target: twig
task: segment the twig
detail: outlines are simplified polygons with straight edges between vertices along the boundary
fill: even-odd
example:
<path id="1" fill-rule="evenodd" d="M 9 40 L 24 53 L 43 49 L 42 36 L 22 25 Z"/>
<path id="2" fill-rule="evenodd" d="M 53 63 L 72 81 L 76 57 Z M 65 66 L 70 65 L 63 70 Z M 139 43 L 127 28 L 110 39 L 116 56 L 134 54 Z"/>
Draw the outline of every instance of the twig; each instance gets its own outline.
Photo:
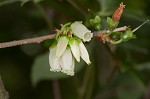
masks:
<path id="1" fill-rule="evenodd" d="M 9 97 L 9 95 L 7 91 L 5 90 L 4 85 L 2 81 L 1 76 L 0 75 L 0 99 L 8 99 Z"/>
<path id="2" fill-rule="evenodd" d="M 68 4 L 69 3 L 76 9 L 85 16 L 86 16 L 86 12 L 80 7 L 72 0 L 67 0 Z"/>
<path id="3" fill-rule="evenodd" d="M 122 26 L 124 27 L 120 27 L 113 30 L 114 31 L 106 30 L 98 31 L 94 32 L 94 36 L 95 36 L 99 37 L 101 34 L 105 34 L 111 32 L 118 32 L 127 30 L 129 28 L 126 26 Z"/>
<path id="4" fill-rule="evenodd" d="M 40 43 L 45 40 L 50 39 L 51 39 L 55 38 L 56 34 L 52 34 L 50 35 L 42 36 L 34 38 L 25 39 L 21 40 L 13 41 L 8 42 L 0 43 L 0 48 L 4 48 L 16 46 L 25 44 L 34 43 Z M 100 30 L 102 31 L 97 31 L 93 32 L 94 36 L 99 37 L 101 34 L 105 34 L 110 32 L 109 30 Z M 124 27 L 117 28 L 111 32 L 114 32 L 124 31 L 128 29 L 128 27 L 126 26 L 122 26 Z"/>
<path id="5" fill-rule="evenodd" d="M 39 11 L 40 13 L 43 17 L 48 26 L 49 26 L 49 25 L 51 22 L 49 17 L 44 10 L 43 6 L 42 8 L 41 5 L 39 3 L 35 3 L 35 5 Z"/>
<path id="6" fill-rule="evenodd" d="M 147 89 L 147 92 L 146 90 L 144 97 L 145 95 L 144 99 L 150 99 L 150 81 L 149 81 Z"/>
<path id="7" fill-rule="evenodd" d="M 14 46 L 26 44 L 33 43 L 40 43 L 45 40 L 49 39 L 53 39 L 54 38 L 56 34 L 50 34 L 52 35 L 48 35 L 34 38 L 25 39 L 21 40 L 13 41 L 8 42 L 0 43 L 0 48 L 5 48 Z"/>
<path id="8" fill-rule="evenodd" d="M 52 82 L 53 86 L 54 98 L 55 99 L 61 99 L 61 97 L 59 85 L 59 81 L 57 80 L 53 80 Z"/>

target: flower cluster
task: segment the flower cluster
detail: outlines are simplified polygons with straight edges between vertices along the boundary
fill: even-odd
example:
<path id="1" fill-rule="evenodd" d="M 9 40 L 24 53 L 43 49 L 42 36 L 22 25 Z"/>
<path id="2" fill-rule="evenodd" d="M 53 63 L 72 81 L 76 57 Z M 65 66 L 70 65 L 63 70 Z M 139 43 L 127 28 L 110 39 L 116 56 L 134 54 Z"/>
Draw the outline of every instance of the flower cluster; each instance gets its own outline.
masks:
<path id="1" fill-rule="evenodd" d="M 50 48 L 49 61 L 50 67 L 50 71 L 58 72 L 60 71 L 68 75 L 74 76 L 75 58 L 76 60 L 76 61 L 80 62 L 80 57 L 89 65 L 91 63 L 90 61 L 88 52 L 86 48 L 83 43 L 84 42 L 89 42 L 93 36 L 93 35 L 90 30 L 87 29 L 82 23 L 78 22 L 73 22 L 75 23 L 68 23 L 63 26 L 58 32 L 56 36 L 56 39 L 53 44 Z"/>
<path id="2" fill-rule="evenodd" d="M 53 44 L 50 48 L 49 61 L 50 67 L 50 71 L 58 72 L 60 71 L 68 75 L 74 75 L 75 61 L 80 62 L 80 56 L 88 65 L 91 63 L 90 61 L 88 52 L 86 48 L 83 43 L 84 42 L 89 42 L 93 36 L 93 33 L 89 30 L 80 22 L 77 21 L 73 23 L 68 23 L 62 26 L 63 27 L 59 30 L 57 32 L 55 40 Z M 133 30 L 131 30 L 128 26 L 127 28 L 120 31 L 115 31 L 118 25 L 124 9 L 125 6 L 122 2 L 111 17 L 107 17 L 106 22 L 107 28 L 106 32 L 99 33 L 97 36 L 98 36 L 103 43 L 114 44 L 118 44 L 122 42 L 127 41 L 136 37 L 133 33 L 142 26 L 146 23 L 150 21 L 148 20 L 146 21 L 135 29 Z M 99 16 L 95 16 L 95 17 L 89 20 L 90 25 L 94 28 L 97 32 L 101 30 L 103 26 L 102 25 L 102 20 Z"/>

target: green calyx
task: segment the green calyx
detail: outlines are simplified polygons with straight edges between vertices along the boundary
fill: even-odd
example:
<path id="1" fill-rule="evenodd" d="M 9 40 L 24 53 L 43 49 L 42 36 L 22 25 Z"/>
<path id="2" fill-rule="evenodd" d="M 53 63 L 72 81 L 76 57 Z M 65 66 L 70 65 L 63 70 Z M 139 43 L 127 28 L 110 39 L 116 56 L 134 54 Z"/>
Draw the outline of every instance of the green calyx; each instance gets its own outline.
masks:
<path id="1" fill-rule="evenodd" d="M 121 32 L 115 32 L 110 34 L 111 39 L 119 39 L 121 35 Z"/>
<path id="2" fill-rule="evenodd" d="M 76 37 L 75 36 L 75 40 L 79 43 L 83 41 L 79 38 L 77 37 Z"/>
<path id="3" fill-rule="evenodd" d="M 83 41 L 79 38 L 75 36 L 75 37 L 70 38 L 70 41 L 69 42 L 71 43 L 75 40 L 79 43 Z"/>
<path id="4" fill-rule="evenodd" d="M 69 41 L 69 45 L 73 43 L 75 39 L 73 36 Z"/>
<path id="5" fill-rule="evenodd" d="M 57 40 L 60 36 L 67 36 L 69 31 L 70 31 L 70 28 L 71 22 L 64 24 L 61 29 L 57 32 L 55 39 Z"/>
<path id="6" fill-rule="evenodd" d="M 128 30 L 121 34 L 121 39 L 124 41 L 126 41 L 130 39 L 135 38 L 135 36 L 131 30 L 132 29 L 128 29 Z"/>
<path id="7" fill-rule="evenodd" d="M 118 26 L 119 22 L 112 20 L 112 18 L 108 17 L 107 18 L 107 23 L 109 30 L 113 30 Z"/>
<path id="8" fill-rule="evenodd" d="M 95 30 L 99 31 L 97 30 L 101 30 L 102 26 L 101 24 L 97 24 L 94 26 Z"/>
<path id="9" fill-rule="evenodd" d="M 49 51 L 52 47 L 53 48 L 57 45 L 57 41 L 54 41 L 52 45 L 50 46 Z"/>
<path id="10" fill-rule="evenodd" d="M 127 41 L 131 39 L 136 38 L 134 34 L 133 35 L 133 30 L 132 32 L 130 28 L 124 32 L 115 32 L 110 34 L 109 37 L 110 37 L 109 40 L 107 36 L 106 39 L 106 40 L 112 44 L 118 44 L 124 41 Z"/>
<path id="11" fill-rule="evenodd" d="M 71 24 L 71 22 L 67 22 L 69 23 L 64 24 L 61 29 L 62 32 L 65 28 L 70 26 Z"/>

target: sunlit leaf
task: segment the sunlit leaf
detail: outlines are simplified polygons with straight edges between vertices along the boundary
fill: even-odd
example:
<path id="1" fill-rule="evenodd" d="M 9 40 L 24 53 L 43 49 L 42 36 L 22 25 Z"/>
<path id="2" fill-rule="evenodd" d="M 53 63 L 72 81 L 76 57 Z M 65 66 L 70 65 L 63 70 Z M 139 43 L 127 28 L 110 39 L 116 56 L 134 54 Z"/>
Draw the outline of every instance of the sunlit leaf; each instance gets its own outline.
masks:
<path id="1" fill-rule="evenodd" d="M 26 3 L 30 1 L 31 0 L 20 0 L 21 4 L 22 7 L 25 3 Z"/>
<path id="2" fill-rule="evenodd" d="M 1 0 L 0 2 L 0 6 L 13 3 L 17 2 L 21 2 L 21 5 L 23 5 L 29 1 L 32 1 L 30 0 Z"/>
<path id="3" fill-rule="evenodd" d="M 145 70 L 150 70 L 150 62 L 146 62 L 146 63 L 139 64 L 137 65 L 137 69 L 142 70 L 147 69 Z"/>
<path id="4" fill-rule="evenodd" d="M 32 0 L 35 2 L 33 3 L 38 3 L 44 0 Z"/>
<path id="5" fill-rule="evenodd" d="M 34 62 L 33 65 L 31 77 L 33 84 L 36 85 L 39 81 L 44 80 L 48 80 L 59 79 L 69 77 L 71 76 L 67 76 L 67 75 L 60 72 L 52 72 L 48 69 L 50 69 L 49 64 L 49 59 L 48 61 L 49 53 L 49 52 L 46 53 L 37 57 Z M 81 70 L 83 67 L 85 63 L 83 61 L 80 63 L 76 63 L 75 72 L 76 74 L 77 72 L 77 71 Z"/>
<path id="6" fill-rule="evenodd" d="M 122 78 L 122 80 L 119 86 L 118 87 L 118 92 L 117 90 L 118 98 L 116 99 L 140 99 L 141 95 L 142 97 L 142 92 L 144 92 L 144 88 L 141 83 L 137 81 L 138 80 L 133 77 L 134 76 L 127 77 L 130 75 L 126 75 L 126 78 Z"/>
<path id="7" fill-rule="evenodd" d="M 104 16 L 106 16 L 112 14 L 112 13 L 114 10 L 116 6 L 115 6 L 117 2 L 118 1 L 112 0 L 98 0 L 100 4 L 101 8 L 100 13 L 99 11 L 99 15 Z"/>

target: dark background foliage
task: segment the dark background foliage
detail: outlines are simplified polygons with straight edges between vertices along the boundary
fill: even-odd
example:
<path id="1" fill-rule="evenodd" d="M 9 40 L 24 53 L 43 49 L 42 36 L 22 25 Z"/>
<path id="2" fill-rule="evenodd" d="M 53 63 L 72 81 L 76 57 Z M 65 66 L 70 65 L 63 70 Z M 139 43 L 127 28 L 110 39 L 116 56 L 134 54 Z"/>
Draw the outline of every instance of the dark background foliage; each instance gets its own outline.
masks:
<path id="1" fill-rule="evenodd" d="M 49 71 L 48 54 L 50 46 L 53 40 L 47 40 L 40 44 L 30 44 L 24 45 L 8 48 L 0 49 L 0 74 L 4 83 L 6 89 L 9 93 L 10 99 L 60 99 L 55 96 L 59 96 L 63 99 L 150 99 L 150 54 L 150 27 L 149 29 L 150 23 L 148 23 L 141 28 L 136 32 L 137 38 L 128 41 L 118 45 L 112 46 L 112 51 L 107 44 L 102 44 L 98 38 L 93 38 L 92 42 L 86 44 L 89 52 L 92 63 L 89 67 L 82 61 L 81 63 L 77 63 L 75 68 L 76 70 L 75 76 L 71 77 L 65 75 L 61 73 L 53 73 Z M 90 17 L 87 10 L 90 9 L 95 14 L 99 15 L 105 20 L 106 16 L 111 16 L 113 12 L 118 6 L 122 0 L 0 0 L 0 42 L 3 42 L 28 38 L 41 36 L 53 33 L 55 28 L 60 28 L 60 24 L 76 21 L 83 21 L 88 27 L 88 20 Z M 139 25 L 146 20 L 150 18 L 150 0 L 125 0 L 123 1 L 126 6 L 122 18 L 121 18 L 119 26 L 125 26 L 123 25 L 131 26 L 132 29 L 136 28 Z M 105 27 L 105 23 L 103 26 Z"/>

